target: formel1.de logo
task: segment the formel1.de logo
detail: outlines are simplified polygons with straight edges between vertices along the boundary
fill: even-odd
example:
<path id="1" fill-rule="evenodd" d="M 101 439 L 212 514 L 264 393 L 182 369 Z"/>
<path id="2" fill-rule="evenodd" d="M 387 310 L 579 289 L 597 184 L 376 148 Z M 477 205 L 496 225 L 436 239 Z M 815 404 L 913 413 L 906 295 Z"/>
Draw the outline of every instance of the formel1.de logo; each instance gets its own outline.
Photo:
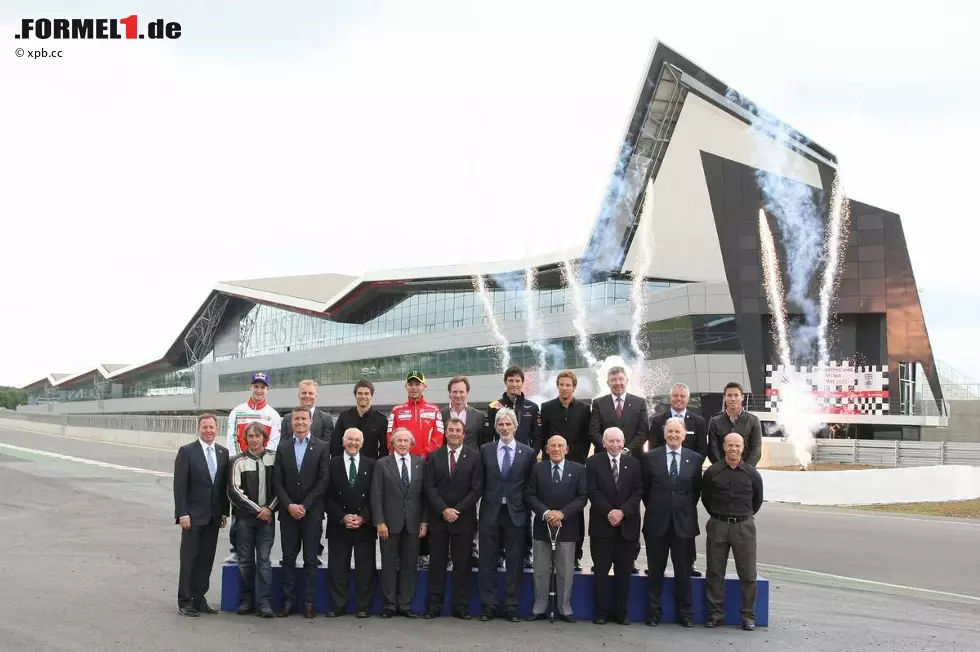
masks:
<path id="1" fill-rule="evenodd" d="M 67 40 L 130 39 L 178 39 L 181 35 L 181 26 L 179 22 L 158 18 L 145 23 L 145 31 L 141 29 L 141 24 L 137 14 L 122 18 L 25 18 L 21 20 L 20 32 L 14 35 L 15 39 L 62 39 Z"/>

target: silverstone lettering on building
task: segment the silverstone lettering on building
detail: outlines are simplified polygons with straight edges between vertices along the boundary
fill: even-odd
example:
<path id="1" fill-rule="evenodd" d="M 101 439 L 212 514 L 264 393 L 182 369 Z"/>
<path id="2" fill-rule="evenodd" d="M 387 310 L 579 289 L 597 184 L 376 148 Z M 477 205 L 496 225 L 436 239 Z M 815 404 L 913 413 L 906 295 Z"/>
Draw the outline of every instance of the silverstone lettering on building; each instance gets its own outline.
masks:
<path id="1" fill-rule="evenodd" d="M 138 15 L 134 14 L 124 18 L 22 18 L 20 32 L 14 35 L 15 39 L 29 40 L 34 39 L 92 40 L 107 39 L 167 39 L 171 40 L 180 38 L 182 29 L 180 23 L 175 21 L 166 21 L 161 17 L 145 23 L 145 33 L 140 28 L 141 24 Z"/>

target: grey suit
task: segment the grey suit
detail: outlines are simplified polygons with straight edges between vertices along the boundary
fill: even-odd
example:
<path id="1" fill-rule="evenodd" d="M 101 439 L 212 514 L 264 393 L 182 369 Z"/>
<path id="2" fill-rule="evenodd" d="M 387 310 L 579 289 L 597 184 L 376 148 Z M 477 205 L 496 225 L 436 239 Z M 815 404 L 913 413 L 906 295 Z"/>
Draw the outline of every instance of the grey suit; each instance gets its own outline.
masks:
<path id="1" fill-rule="evenodd" d="M 484 429 L 486 414 L 479 410 L 467 405 L 464 429 L 464 438 L 463 445 L 478 450 L 479 448 L 479 439 Z M 447 422 L 450 417 L 450 406 L 441 408 L 443 424 Z"/>
<path id="2" fill-rule="evenodd" d="M 402 483 L 400 457 L 393 453 L 377 461 L 371 485 L 371 511 L 375 527 L 385 524 L 388 529 L 388 538 L 380 541 L 382 566 L 381 573 L 383 593 L 383 608 L 386 613 L 409 612 L 414 594 L 420 539 L 420 526 L 428 521 L 428 507 L 424 492 L 425 462 L 423 458 L 409 455 L 406 463 L 411 473 L 408 488 L 404 488 Z"/>

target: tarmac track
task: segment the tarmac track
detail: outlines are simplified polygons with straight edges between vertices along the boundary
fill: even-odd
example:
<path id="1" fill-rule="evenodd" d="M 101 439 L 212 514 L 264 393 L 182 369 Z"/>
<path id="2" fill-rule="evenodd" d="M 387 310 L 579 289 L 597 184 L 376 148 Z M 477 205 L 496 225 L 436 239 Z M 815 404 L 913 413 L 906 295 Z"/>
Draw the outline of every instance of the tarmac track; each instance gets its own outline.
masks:
<path id="1" fill-rule="evenodd" d="M 771 626 L 749 633 L 732 628 L 687 630 L 674 626 L 567 625 L 462 622 L 452 619 L 421 621 L 340 618 L 307 622 L 297 617 L 267 621 L 227 614 L 195 619 L 182 618 L 175 613 L 178 531 L 172 520 L 172 452 L 77 440 L 0 428 L 0 529 L 6 541 L 0 549 L 0 651 L 115 651 L 213 649 L 242 651 L 287 648 L 294 650 L 354 649 L 501 650 L 532 643 L 537 649 L 594 650 L 604 647 L 639 646 L 643 649 L 700 650 L 723 644 L 726 649 L 889 650 L 974 650 L 980 635 L 980 523 L 960 520 L 894 516 L 766 503 L 758 518 L 760 573 L 771 580 Z M 218 604 L 219 577 L 215 568 L 210 595 L 212 604 Z M 227 550 L 227 533 L 219 539 L 219 561 Z"/>

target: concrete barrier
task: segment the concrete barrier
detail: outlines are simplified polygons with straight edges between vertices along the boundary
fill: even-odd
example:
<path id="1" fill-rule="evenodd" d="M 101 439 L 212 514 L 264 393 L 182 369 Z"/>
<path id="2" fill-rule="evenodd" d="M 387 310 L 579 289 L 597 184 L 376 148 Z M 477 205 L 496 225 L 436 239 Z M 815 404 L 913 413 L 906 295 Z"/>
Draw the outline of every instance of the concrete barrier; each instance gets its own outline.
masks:
<path id="1" fill-rule="evenodd" d="M 133 430 L 107 429 L 89 427 L 71 426 L 22 420 L 6 419 L 0 418 L 0 427 L 23 431 L 57 435 L 83 440 L 113 443 L 175 451 L 181 446 L 196 439 L 196 435 L 191 435 Z M 224 443 L 224 437 L 219 433 L 219 443 Z"/>
<path id="2" fill-rule="evenodd" d="M 777 437 L 763 437 L 762 446 L 762 456 L 757 467 L 760 469 L 772 467 L 799 466 L 794 448 L 790 443 L 782 441 L 782 439 Z"/>

